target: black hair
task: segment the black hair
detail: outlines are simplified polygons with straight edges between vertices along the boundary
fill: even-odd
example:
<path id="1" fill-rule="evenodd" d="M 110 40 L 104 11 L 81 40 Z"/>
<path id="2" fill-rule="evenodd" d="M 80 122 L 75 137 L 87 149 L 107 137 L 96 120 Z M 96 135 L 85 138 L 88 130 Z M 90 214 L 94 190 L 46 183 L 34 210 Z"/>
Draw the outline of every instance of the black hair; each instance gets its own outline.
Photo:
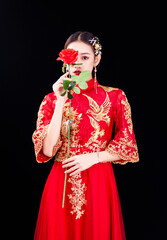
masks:
<path id="1" fill-rule="evenodd" d="M 94 52 L 94 49 L 90 42 L 90 40 L 91 40 L 95 37 L 92 33 L 85 31 L 79 31 L 77 32 L 76 32 L 71 35 L 70 36 L 65 43 L 64 48 L 66 49 L 70 43 L 77 41 L 81 41 L 85 43 L 90 45 L 92 48 Z"/>

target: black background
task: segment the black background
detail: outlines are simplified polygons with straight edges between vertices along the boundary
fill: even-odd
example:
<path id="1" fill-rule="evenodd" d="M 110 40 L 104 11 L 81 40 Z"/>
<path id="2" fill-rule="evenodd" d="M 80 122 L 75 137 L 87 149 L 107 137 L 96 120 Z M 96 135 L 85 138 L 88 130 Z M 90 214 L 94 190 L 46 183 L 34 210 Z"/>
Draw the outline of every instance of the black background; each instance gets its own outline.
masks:
<path id="1" fill-rule="evenodd" d="M 43 164 L 36 163 L 32 141 L 32 134 L 35 129 L 38 108 L 44 96 L 52 90 L 52 84 L 61 76 L 61 64 L 56 59 L 68 36 L 74 32 L 80 30 L 90 31 L 99 37 L 103 48 L 103 53 L 100 68 L 97 74 L 99 83 L 109 86 L 121 88 L 126 94 L 131 105 L 134 128 L 139 150 L 140 162 L 136 164 L 114 165 L 114 169 L 120 197 L 125 225 L 127 240 L 164 239 L 166 210 L 165 197 L 165 152 L 165 135 L 166 131 L 162 105 L 163 99 L 161 79 L 155 78 L 156 67 L 151 65 L 155 51 L 155 34 L 153 30 L 156 24 L 153 17 L 149 15 L 150 8 L 148 6 L 116 5 L 112 4 L 108 6 L 99 2 L 94 2 L 91 7 L 89 2 L 66 2 L 62 3 L 45 1 L 26 1 L 7 1 L 1 2 L 1 36 L 0 40 L 1 46 L 1 57 L 0 61 L 1 73 L 1 121 L 1 148 L 1 161 L 6 165 L 1 167 L 2 185 L 2 218 L 5 239 L 14 238 L 28 240 L 33 239 L 34 232 L 41 196 L 45 182 L 52 166 L 53 161 Z"/>

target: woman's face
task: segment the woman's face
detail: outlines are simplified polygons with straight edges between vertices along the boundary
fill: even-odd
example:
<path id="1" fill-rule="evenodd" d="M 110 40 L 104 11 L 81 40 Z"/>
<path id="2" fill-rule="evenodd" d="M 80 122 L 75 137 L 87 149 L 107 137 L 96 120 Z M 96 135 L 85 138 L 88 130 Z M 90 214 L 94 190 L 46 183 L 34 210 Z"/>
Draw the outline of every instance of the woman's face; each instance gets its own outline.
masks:
<path id="1" fill-rule="evenodd" d="M 97 66 L 99 64 L 101 57 L 101 55 L 99 55 L 95 56 L 92 47 L 88 44 L 85 43 L 81 41 L 77 41 L 70 43 L 67 48 L 68 49 L 74 49 L 74 50 L 79 52 L 78 57 L 78 59 L 76 63 L 81 63 L 81 65 L 74 65 L 70 67 L 70 74 L 73 75 L 79 75 L 82 71 L 89 70 L 91 73 L 89 78 L 87 81 L 91 80 L 92 79 L 92 75 L 93 67 Z"/>

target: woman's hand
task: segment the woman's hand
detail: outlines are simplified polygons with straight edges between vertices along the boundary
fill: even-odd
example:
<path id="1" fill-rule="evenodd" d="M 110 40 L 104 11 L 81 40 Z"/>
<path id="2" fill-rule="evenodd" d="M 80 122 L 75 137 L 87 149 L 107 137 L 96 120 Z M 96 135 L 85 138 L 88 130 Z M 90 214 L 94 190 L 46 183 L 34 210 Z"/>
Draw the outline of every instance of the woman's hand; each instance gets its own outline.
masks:
<path id="1" fill-rule="evenodd" d="M 63 81 L 66 80 L 72 81 L 72 79 L 67 77 L 69 73 L 68 72 L 64 74 L 52 85 L 54 86 L 52 86 L 54 93 L 55 91 L 56 96 L 58 99 L 62 99 L 67 100 L 67 93 L 63 98 L 61 95 L 65 90 L 64 91 L 63 85 Z"/>
<path id="2" fill-rule="evenodd" d="M 66 173 L 71 173 L 70 176 L 72 176 L 79 173 L 84 170 L 88 169 L 89 168 L 95 164 L 99 162 L 98 153 L 94 152 L 96 153 L 92 153 L 77 155 L 67 159 L 62 162 L 63 166 L 61 167 L 66 168 L 70 168 L 64 172 Z"/>

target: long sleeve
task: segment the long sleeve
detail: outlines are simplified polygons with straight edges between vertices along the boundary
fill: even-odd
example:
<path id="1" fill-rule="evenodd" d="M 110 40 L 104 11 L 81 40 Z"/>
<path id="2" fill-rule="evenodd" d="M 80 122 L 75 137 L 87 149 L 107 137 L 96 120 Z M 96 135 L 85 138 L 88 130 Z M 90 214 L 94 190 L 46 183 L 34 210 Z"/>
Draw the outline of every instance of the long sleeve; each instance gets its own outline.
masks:
<path id="1" fill-rule="evenodd" d="M 139 160 L 138 149 L 136 143 L 131 116 L 131 109 L 128 101 L 125 94 L 122 90 L 118 90 L 118 92 L 114 105 L 114 121 L 115 127 L 114 138 L 111 140 L 106 148 L 106 151 L 113 155 L 118 156 L 122 159 L 118 161 L 114 161 L 113 163 L 117 163 L 124 164 L 128 162 L 138 162 Z"/>
<path id="2" fill-rule="evenodd" d="M 46 95 L 40 106 L 38 113 L 38 117 L 36 127 L 36 129 L 33 134 L 32 138 L 34 145 L 35 153 L 37 162 L 42 163 L 49 161 L 57 152 L 61 146 L 62 144 L 62 142 L 60 136 L 59 137 L 59 138 L 56 145 L 54 147 L 53 151 L 53 155 L 51 158 L 44 155 L 43 150 L 43 141 L 47 134 L 47 130 L 51 121 L 54 109 L 55 101 L 55 95 L 53 99 L 53 93 Z"/>

